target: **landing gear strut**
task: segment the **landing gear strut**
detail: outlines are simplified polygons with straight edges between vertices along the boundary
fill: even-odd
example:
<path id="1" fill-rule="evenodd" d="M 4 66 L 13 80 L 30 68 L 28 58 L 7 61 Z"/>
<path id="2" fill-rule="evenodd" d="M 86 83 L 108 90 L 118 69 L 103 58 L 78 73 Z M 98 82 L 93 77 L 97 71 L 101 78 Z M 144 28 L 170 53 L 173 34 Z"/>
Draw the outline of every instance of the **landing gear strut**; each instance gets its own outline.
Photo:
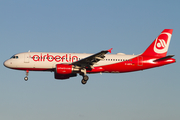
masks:
<path id="1" fill-rule="evenodd" d="M 84 68 L 85 69 L 81 69 L 81 72 L 83 73 L 79 74 L 83 76 L 83 78 L 81 82 L 82 84 L 86 84 L 89 78 L 86 74 L 86 69 Z"/>
<path id="2" fill-rule="evenodd" d="M 27 69 L 26 72 L 26 77 L 24 77 L 24 80 L 27 81 L 28 79 L 28 75 L 29 71 Z"/>

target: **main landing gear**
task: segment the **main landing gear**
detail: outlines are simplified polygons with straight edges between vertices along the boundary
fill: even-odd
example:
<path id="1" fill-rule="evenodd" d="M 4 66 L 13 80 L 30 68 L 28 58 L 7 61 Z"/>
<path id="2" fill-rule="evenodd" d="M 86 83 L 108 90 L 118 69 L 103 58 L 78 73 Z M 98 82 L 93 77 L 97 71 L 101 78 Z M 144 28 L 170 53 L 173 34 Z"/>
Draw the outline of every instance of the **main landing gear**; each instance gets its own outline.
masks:
<path id="1" fill-rule="evenodd" d="M 28 75 L 29 71 L 27 69 L 26 72 L 26 77 L 24 77 L 24 80 L 27 81 L 28 79 Z"/>
<path id="2" fill-rule="evenodd" d="M 82 81 L 81 82 L 82 84 L 86 84 L 89 78 L 87 75 L 84 75 Z"/>
<path id="3" fill-rule="evenodd" d="M 84 68 L 85 69 L 81 69 L 81 72 L 83 73 L 79 74 L 83 76 L 83 78 L 81 82 L 82 84 L 86 84 L 89 78 L 86 74 L 86 69 Z"/>

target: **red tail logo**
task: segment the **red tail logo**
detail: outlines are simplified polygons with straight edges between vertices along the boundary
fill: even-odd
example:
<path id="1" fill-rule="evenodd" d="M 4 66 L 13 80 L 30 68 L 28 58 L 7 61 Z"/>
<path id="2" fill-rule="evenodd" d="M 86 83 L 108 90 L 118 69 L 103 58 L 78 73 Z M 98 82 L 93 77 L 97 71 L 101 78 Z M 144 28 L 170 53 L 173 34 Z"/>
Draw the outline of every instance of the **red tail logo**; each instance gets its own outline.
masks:
<path id="1" fill-rule="evenodd" d="M 163 53 L 167 52 L 170 40 L 171 36 L 171 34 L 169 33 L 162 33 L 157 37 L 159 38 L 156 38 L 154 46 L 154 51 L 157 53 Z"/>
<path id="2" fill-rule="evenodd" d="M 158 39 L 157 41 L 156 48 L 159 49 L 164 49 L 164 48 L 167 44 L 166 45 L 165 40 L 161 39 Z"/>
<path id="3" fill-rule="evenodd" d="M 174 29 L 164 29 L 161 33 L 153 42 L 146 50 L 142 55 L 151 56 L 161 57 L 165 57 L 167 53 L 171 37 L 173 30 Z"/>

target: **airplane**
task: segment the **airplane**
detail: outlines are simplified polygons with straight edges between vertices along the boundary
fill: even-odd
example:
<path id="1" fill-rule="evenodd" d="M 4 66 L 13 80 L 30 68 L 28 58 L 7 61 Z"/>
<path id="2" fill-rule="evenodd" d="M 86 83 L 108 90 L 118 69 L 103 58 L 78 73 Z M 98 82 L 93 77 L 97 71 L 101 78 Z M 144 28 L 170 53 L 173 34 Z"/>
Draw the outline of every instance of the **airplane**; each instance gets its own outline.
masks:
<path id="1" fill-rule="evenodd" d="M 138 55 L 127 55 L 123 53 L 112 54 L 108 54 L 106 53 L 111 53 L 112 48 L 108 50 L 104 50 L 95 54 L 75 53 L 57 53 L 35 52 L 26 52 L 13 55 L 12 57 L 4 62 L 5 67 L 17 70 L 22 70 L 26 71 L 26 75 L 23 80 L 27 81 L 28 79 L 28 75 L 29 71 L 49 71 L 54 72 L 54 75 L 55 79 L 62 79 L 60 80 L 68 79 L 71 77 L 76 77 L 79 73 L 83 78 L 81 82 L 82 84 L 86 84 L 89 78 L 86 74 L 95 73 L 120 73 L 137 71 L 158 67 L 176 62 L 176 60 L 172 57 L 175 55 L 170 55 L 166 56 L 170 42 L 173 30 L 174 29 L 164 29 L 161 33 L 144 52 Z"/>

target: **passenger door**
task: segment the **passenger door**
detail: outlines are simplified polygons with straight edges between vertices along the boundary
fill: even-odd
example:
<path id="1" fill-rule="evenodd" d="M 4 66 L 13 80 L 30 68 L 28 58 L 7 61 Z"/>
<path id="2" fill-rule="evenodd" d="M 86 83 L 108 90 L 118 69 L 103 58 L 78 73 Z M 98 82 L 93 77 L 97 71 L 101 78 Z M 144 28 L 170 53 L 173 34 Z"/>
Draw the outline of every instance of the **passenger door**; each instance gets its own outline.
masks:
<path id="1" fill-rule="evenodd" d="M 24 63 L 29 63 L 29 54 L 27 53 L 25 54 L 24 55 Z"/>

